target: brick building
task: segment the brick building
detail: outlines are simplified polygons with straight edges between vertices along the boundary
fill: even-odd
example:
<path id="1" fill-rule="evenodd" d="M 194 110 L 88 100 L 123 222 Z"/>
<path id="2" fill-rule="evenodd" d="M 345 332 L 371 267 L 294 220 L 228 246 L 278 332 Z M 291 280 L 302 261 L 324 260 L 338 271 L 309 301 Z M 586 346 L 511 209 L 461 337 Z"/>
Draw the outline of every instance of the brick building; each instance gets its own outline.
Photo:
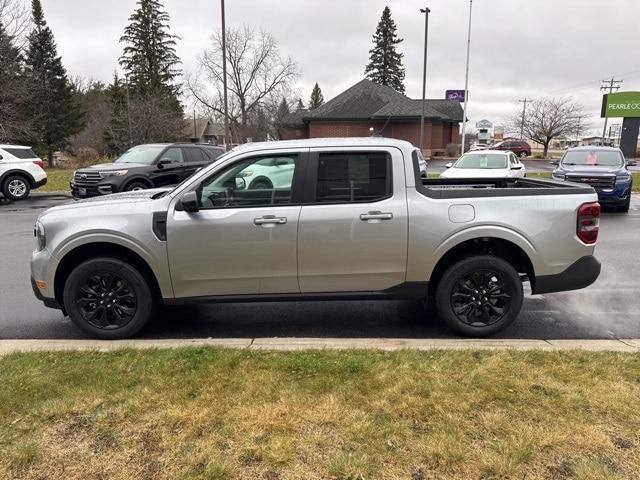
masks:
<path id="1" fill-rule="evenodd" d="M 420 120 L 422 108 L 422 101 L 412 99 L 388 87 L 382 86 L 365 79 L 361 81 L 315 110 L 299 110 L 290 114 L 284 121 L 279 132 L 282 139 L 316 138 L 321 137 L 362 137 L 374 134 L 386 137 L 406 140 L 417 146 L 420 140 Z M 459 102 L 444 100 L 426 99 L 424 137 L 424 150 L 430 150 L 432 155 L 444 154 L 446 145 L 459 142 L 459 124 L 462 120 L 463 112 Z"/>

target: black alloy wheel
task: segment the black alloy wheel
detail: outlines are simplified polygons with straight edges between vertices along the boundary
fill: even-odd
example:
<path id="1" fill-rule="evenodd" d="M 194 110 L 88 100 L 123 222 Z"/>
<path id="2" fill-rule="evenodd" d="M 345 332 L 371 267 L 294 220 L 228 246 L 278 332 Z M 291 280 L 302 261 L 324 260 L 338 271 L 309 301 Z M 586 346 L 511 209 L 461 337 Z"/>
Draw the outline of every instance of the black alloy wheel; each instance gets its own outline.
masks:
<path id="1" fill-rule="evenodd" d="M 512 301 L 512 294 L 507 284 L 500 278 L 502 274 L 486 269 L 482 269 L 463 276 L 456 282 L 450 296 L 451 308 L 459 320 L 467 325 L 480 327 L 492 325 L 499 321 L 510 308 Z"/>
<path id="2" fill-rule="evenodd" d="M 97 328 L 107 330 L 121 328 L 130 323 L 136 313 L 137 299 L 135 292 L 126 280 L 115 274 L 109 272 L 93 274 L 86 278 L 83 285 L 77 290 L 76 303 L 82 316 L 87 323 Z"/>

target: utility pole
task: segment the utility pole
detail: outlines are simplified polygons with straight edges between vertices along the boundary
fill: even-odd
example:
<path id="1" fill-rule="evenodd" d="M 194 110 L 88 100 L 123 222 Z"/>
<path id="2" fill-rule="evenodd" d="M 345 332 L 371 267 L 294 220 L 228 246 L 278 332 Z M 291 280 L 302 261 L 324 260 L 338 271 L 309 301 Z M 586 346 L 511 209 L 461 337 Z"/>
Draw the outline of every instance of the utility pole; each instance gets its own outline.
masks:
<path id="1" fill-rule="evenodd" d="M 223 70 L 223 82 L 224 114 L 224 126 L 225 132 L 224 143 L 225 151 L 228 147 L 229 135 L 228 108 L 227 79 L 226 56 L 226 33 L 225 10 L 225 1 L 221 0 L 222 36 Z"/>
<path id="2" fill-rule="evenodd" d="M 523 140 L 524 138 L 524 126 L 525 122 L 526 110 L 527 103 L 531 101 L 532 100 L 525 97 L 523 100 L 519 100 L 519 102 L 523 103 L 523 108 L 521 120 L 520 139 Z"/>
<path id="3" fill-rule="evenodd" d="M 600 90 L 607 93 L 611 94 L 615 88 L 616 92 L 620 87 L 620 84 L 624 82 L 621 80 L 614 80 L 613 75 L 610 80 L 603 80 L 601 85 Z M 607 130 L 608 118 L 605 112 L 605 119 L 601 142 L 604 146 L 604 142 Z"/>
<path id="4" fill-rule="evenodd" d="M 473 0 L 470 0 L 469 7 L 468 37 L 467 38 L 466 66 L 465 75 L 465 91 L 463 113 L 462 139 L 461 150 L 461 154 L 465 153 L 466 130 L 468 98 L 469 92 L 468 93 L 469 73 L 470 51 L 471 30 L 472 14 L 472 4 Z"/>
<path id="5" fill-rule="evenodd" d="M 422 150 L 424 146 L 424 129 L 425 107 L 426 99 L 425 101 L 426 91 L 426 82 L 427 60 L 428 32 L 428 22 L 430 10 L 427 6 L 423 9 L 420 9 L 420 12 L 425 14 L 425 26 L 424 49 L 423 76 L 422 97 L 422 107 L 420 129 L 420 150 Z"/>

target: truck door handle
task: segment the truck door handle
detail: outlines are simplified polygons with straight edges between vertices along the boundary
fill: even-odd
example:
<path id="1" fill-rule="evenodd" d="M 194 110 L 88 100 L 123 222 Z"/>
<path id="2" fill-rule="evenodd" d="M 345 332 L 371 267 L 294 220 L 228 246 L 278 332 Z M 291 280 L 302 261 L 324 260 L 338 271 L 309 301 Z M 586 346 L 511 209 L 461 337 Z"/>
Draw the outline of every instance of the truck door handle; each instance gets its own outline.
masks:
<path id="1" fill-rule="evenodd" d="M 391 213 L 385 213 L 378 211 L 371 211 L 363 215 L 362 213 L 359 218 L 363 221 L 378 220 L 389 220 L 393 219 L 393 214 Z"/>
<path id="2" fill-rule="evenodd" d="M 256 225 L 282 225 L 287 223 L 287 217 L 277 217 L 273 215 L 266 215 L 260 218 L 255 218 L 253 222 Z"/>

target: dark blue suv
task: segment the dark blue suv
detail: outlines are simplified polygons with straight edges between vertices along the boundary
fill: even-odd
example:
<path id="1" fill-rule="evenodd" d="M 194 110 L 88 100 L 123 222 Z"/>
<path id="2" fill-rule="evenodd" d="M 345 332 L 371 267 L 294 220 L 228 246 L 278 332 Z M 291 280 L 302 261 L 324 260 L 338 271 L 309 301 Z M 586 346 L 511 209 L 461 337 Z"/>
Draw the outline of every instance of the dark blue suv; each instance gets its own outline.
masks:
<path id="1" fill-rule="evenodd" d="M 564 180 L 572 182 L 586 183 L 592 186 L 596 190 L 600 204 L 615 206 L 619 211 L 628 212 L 630 204 L 632 185 L 632 178 L 621 150 L 617 148 L 594 146 L 586 146 L 568 149 L 562 157 L 552 175 L 554 180 Z"/>

